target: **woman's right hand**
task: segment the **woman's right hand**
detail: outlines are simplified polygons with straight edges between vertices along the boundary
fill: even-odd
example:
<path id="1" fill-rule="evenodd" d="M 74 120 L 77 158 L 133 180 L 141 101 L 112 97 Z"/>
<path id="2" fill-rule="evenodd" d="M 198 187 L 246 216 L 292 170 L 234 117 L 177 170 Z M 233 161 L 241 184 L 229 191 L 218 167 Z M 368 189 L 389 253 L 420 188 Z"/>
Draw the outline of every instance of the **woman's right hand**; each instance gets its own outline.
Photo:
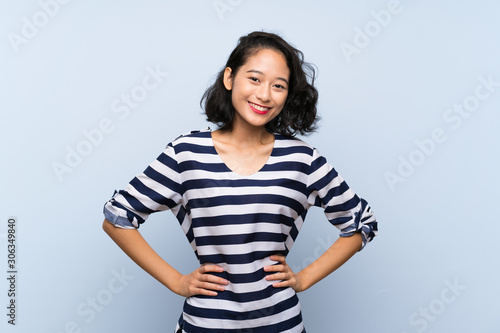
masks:
<path id="1" fill-rule="evenodd" d="M 191 273 L 180 277 L 174 290 L 179 295 L 186 297 L 197 295 L 217 296 L 217 291 L 224 291 L 227 284 L 229 283 L 226 279 L 218 277 L 210 273 L 212 272 L 219 273 L 223 272 L 223 268 L 216 265 L 207 264 L 200 267 Z"/>

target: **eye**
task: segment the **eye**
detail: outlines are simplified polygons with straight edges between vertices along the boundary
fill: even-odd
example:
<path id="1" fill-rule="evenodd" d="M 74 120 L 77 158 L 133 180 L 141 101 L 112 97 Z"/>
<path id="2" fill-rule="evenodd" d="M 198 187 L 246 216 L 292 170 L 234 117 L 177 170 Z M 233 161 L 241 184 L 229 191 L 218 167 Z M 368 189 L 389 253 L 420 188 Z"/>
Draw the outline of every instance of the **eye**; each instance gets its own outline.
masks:
<path id="1" fill-rule="evenodd" d="M 275 86 L 276 88 L 285 90 L 288 89 L 284 86 L 280 84 L 276 84 Z"/>
<path id="2" fill-rule="evenodd" d="M 249 77 L 250 80 L 254 82 L 259 82 L 259 80 L 255 77 Z"/>

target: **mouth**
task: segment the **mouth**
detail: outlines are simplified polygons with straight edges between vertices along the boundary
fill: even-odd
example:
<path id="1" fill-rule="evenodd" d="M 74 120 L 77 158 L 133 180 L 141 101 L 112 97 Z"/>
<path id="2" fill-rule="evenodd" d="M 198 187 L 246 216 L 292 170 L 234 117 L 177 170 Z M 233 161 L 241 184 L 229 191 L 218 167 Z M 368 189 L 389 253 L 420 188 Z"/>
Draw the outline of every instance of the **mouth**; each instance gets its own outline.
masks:
<path id="1" fill-rule="evenodd" d="M 253 111 L 259 114 L 266 114 L 271 108 L 272 107 L 267 107 L 250 102 L 248 102 L 250 107 L 252 110 Z"/>

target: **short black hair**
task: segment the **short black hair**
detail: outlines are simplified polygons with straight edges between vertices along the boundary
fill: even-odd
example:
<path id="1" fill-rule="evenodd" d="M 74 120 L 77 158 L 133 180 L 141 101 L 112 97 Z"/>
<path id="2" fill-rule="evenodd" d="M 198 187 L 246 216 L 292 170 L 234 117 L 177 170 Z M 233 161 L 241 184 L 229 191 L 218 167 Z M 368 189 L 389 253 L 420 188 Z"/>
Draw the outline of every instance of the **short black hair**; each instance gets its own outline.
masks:
<path id="1" fill-rule="evenodd" d="M 230 67 L 234 76 L 240 68 L 252 56 L 262 49 L 270 49 L 282 53 L 286 60 L 290 73 L 288 95 L 283 109 L 278 116 L 265 125 L 267 130 L 273 133 L 277 133 L 288 137 L 292 137 L 299 133 L 303 135 L 314 132 L 317 128 L 316 124 L 319 119 L 317 109 L 318 92 L 314 86 L 315 74 L 314 66 L 304 61 L 303 53 L 288 43 L 281 37 L 275 34 L 261 31 L 255 31 L 240 38 L 236 47 L 230 55 L 224 68 L 219 72 L 215 81 L 205 92 L 200 102 L 201 107 L 204 108 L 207 120 L 219 126 L 223 130 L 231 130 L 232 128 L 235 110 L 232 104 L 231 91 L 226 89 L 223 82 L 225 68 Z"/>

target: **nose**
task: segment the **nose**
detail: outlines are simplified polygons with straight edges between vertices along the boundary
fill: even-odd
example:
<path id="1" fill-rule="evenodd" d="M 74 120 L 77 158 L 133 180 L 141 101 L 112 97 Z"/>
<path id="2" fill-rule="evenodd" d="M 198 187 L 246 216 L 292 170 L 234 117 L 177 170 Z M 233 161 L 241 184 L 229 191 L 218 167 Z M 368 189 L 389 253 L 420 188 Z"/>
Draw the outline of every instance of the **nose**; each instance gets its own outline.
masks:
<path id="1" fill-rule="evenodd" d="M 270 85 L 266 84 L 261 84 L 258 88 L 256 92 L 256 97 L 260 100 L 264 102 L 266 102 L 270 101 L 271 97 L 271 93 L 270 89 L 271 89 Z"/>

